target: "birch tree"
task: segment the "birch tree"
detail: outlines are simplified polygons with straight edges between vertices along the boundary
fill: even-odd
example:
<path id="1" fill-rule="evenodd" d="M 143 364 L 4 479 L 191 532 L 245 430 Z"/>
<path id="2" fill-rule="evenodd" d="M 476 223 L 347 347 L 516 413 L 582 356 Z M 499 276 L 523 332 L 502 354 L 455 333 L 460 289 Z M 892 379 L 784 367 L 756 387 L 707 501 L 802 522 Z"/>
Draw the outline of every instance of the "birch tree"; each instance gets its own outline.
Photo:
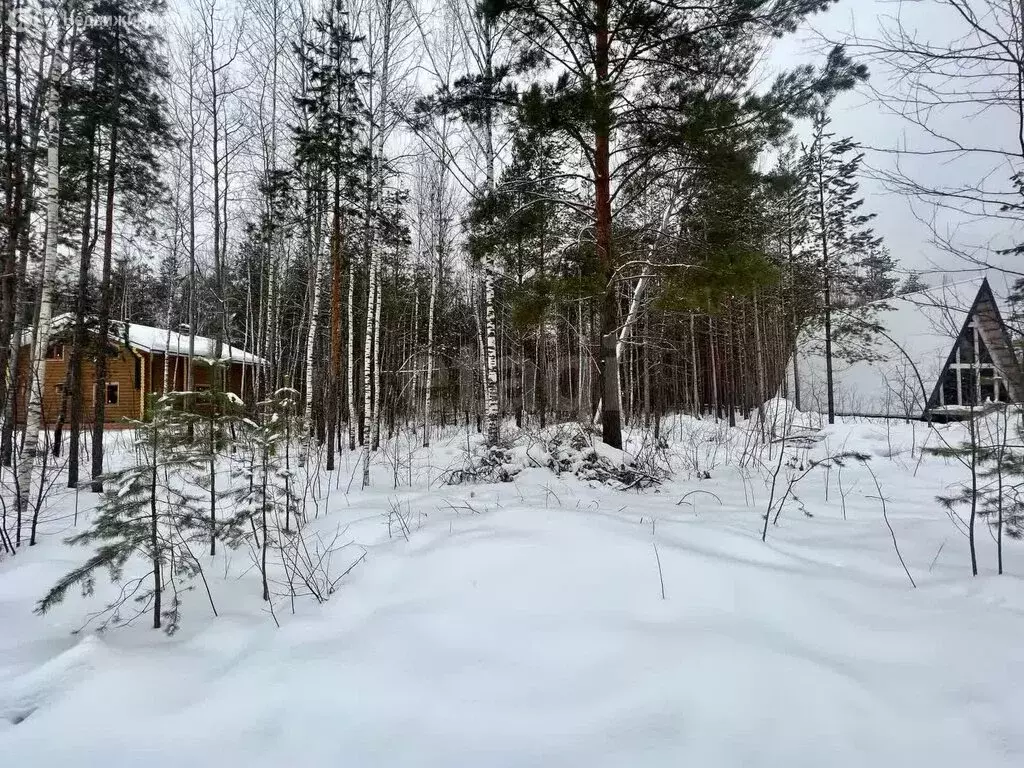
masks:
<path id="1" fill-rule="evenodd" d="M 33 470 L 39 453 L 39 435 L 43 424 L 42 397 L 46 373 L 46 353 L 50 338 L 54 281 L 56 269 L 60 211 L 60 161 L 59 154 L 61 134 L 60 100 L 64 69 L 66 25 L 63 14 L 58 14 L 56 35 L 53 46 L 53 56 L 47 81 L 46 224 L 45 246 L 42 259 L 38 319 L 34 330 L 27 377 L 28 400 L 26 414 L 25 438 L 18 464 L 17 495 L 18 540 L 21 534 L 21 524 L 28 516 L 31 500 Z M 29 545 L 36 545 L 36 525 L 37 515 L 33 515 Z"/>
<path id="2" fill-rule="evenodd" d="M 297 101 L 303 117 L 296 131 L 296 160 L 308 183 L 320 181 L 330 190 L 323 197 L 330 223 L 328 243 L 331 281 L 330 288 L 330 333 L 325 412 L 326 419 L 327 469 L 333 469 L 338 434 L 337 423 L 341 403 L 342 347 L 342 286 L 346 260 L 350 261 L 351 248 L 347 244 L 350 227 L 348 223 L 357 185 L 356 174 L 357 162 L 361 159 L 357 136 L 360 119 L 356 86 L 362 75 L 352 60 L 353 37 L 348 21 L 348 14 L 341 2 L 335 2 L 325 10 L 323 16 L 315 19 L 308 36 L 302 40 L 300 56 L 308 91 L 300 94 Z M 351 363 L 352 318 L 348 313 L 350 399 L 353 371 Z M 349 307 L 354 286 L 349 268 Z"/>
<path id="3" fill-rule="evenodd" d="M 367 150 L 365 171 L 363 252 L 367 268 L 367 299 L 363 341 L 363 404 L 359 438 L 363 446 L 363 487 L 370 485 L 370 462 L 373 441 L 372 436 L 380 410 L 380 394 L 374 386 L 379 366 L 381 335 L 378 320 L 380 305 L 380 252 L 377 221 L 383 210 L 383 194 L 393 173 L 385 154 L 388 143 L 411 103 L 413 92 L 408 82 L 413 62 L 411 50 L 415 29 L 411 8 L 405 0 L 375 0 L 357 5 L 355 12 L 356 25 L 361 34 L 359 46 L 368 70 L 362 94 L 363 104 L 367 115 L 365 145 Z"/>

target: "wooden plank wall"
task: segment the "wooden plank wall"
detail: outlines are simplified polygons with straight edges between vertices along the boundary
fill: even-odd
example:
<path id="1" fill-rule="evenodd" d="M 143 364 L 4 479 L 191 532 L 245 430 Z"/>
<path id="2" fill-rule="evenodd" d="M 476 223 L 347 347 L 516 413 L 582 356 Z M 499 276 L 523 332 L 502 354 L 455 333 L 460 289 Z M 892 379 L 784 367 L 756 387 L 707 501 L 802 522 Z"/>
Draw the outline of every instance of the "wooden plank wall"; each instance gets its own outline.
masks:
<path id="1" fill-rule="evenodd" d="M 118 383 L 118 404 L 108 404 L 105 411 L 105 423 L 116 424 L 128 419 L 137 419 L 142 417 L 146 393 L 163 392 L 164 358 L 163 353 L 133 352 L 126 347 L 120 346 L 117 355 L 108 360 L 108 383 Z M 43 388 L 43 410 L 44 424 L 56 423 L 61 407 L 62 391 L 66 378 L 69 348 L 65 347 L 64 358 L 47 358 L 45 381 Z M 94 409 L 95 365 L 86 360 L 83 364 L 82 379 L 84 390 L 83 423 L 91 423 Z M 19 363 L 17 417 L 18 423 L 24 423 L 27 411 L 26 382 L 28 370 L 29 346 L 24 346 L 21 352 Z M 168 365 L 169 389 L 183 391 L 185 387 L 187 359 L 172 355 Z M 232 363 L 228 379 L 228 389 L 248 400 L 241 392 L 243 364 Z M 198 364 L 195 370 L 195 383 L 197 388 L 208 387 L 210 379 L 210 368 Z M 246 383 L 249 397 L 252 393 L 252 371 L 250 371 Z"/>
<path id="2" fill-rule="evenodd" d="M 105 405 L 105 423 L 116 423 L 128 418 L 140 418 L 143 399 L 144 358 L 138 365 L 136 356 L 127 348 L 119 347 L 117 355 L 108 360 L 108 384 L 118 383 L 118 403 Z M 64 358 L 47 358 L 45 380 L 43 384 L 43 417 L 46 424 L 55 423 L 59 414 L 67 370 L 69 349 L 65 347 Z M 83 385 L 83 422 L 91 423 L 95 400 L 95 365 L 90 361 L 83 361 L 82 379 Z M 27 410 L 26 384 L 30 349 L 26 345 L 22 349 L 19 361 L 17 417 L 19 422 L 24 422 Z"/>

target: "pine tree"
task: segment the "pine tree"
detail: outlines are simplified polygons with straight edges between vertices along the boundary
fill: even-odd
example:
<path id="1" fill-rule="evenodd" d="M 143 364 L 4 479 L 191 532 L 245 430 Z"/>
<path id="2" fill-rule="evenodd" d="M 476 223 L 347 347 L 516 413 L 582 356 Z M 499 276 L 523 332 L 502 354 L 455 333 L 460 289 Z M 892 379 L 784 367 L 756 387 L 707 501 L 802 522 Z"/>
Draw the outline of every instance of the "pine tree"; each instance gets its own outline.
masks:
<path id="1" fill-rule="evenodd" d="M 897 290 L 895 295 L 902 295 L 910 293 L 914 293 L 927 290 L 928 286 L 920 273 L 916 272 L 911 272 L 906 277 Z"/>
<path id="2" fill-rule="evenodd" d="M 1024 476 L 1024 454 L 1018 449 L 1024 434 L 1019 425 L 1013 426 L 1010 420 L 1011 410 L 1001 408 L 983 416 L 972 414 L 963 423 L 967 430 L 967 438 L 957 443 L 926 449 L 929 454 L 947 459 L 953 459 L 970 473 L 970 480 L 957 485 L 954 491 L 937 497 L 938 502 L 953 514 L 963 507 L 968 510 L 967 528 L 972 574 L 977 577 L 979 570 L 976 541 L 976 524 L 979 519 L 988 523 L 993 529 L 997 547 L 997 573 L 1004 573 L 1003 547 L 1004 537 L 1015 539 L 1024 538 L 1024 506 L 1017 491 Z"/>
<path id="3" fill-rule="evenodd" d="M 271 601 L 268 561 L 270 549 L 279 543 L 276 539 L 278 533 L 291 533 L 292 521 L 299 527 L 302 523 L 303 511 L 293 483 L 290 462 L 291 438 L 296 435 L 295 422 L 299 392 L 287 387 L 278 390 L 267 400 L 256 404 L 256 421 L 245 420 L 249 453 L 240 460 L 233 474 L 241 481 L 232 493 L 236 511 L 226 527 L 236 535 L 228 544 L 237 546 L 250 527 L 255 534 L 259 568 L 262 579 L 262 596 L 264 601 Z"/>
<path id="4" fill-rule="evenodd" d="M 165 8 L 160 0 L 89 0 L 81 10 L 84 16 L 103 22 L 85 25 L 75 59 L 76 82 L 68 88 L 69 161 L 82 178 L 84 196 L 81 207 L 82 225 L 75 333 L 68 382 L 72 400 L 69 466 L 69 485 L 78 482 L 78 437 L 84 414 L 81 380 L 82 363 L 90 353 L 94 353 L 96 386 L 93 395 L 92 466 L 93 490 L 102 490 L 106 377 L 111 310 L 113 301 L 112 278 L 115 232 L 118 212 L 144 235 L 150 227 L 157 204 L 165 194 L 159 157 L 171 144 L 171 133 L 162 92 L 167 75 L 160 34 L 154 20 Z M 93 247 L 93 230 L 101 225 L 93 220 L 93 203 L 102 200 L 102 260 L 94 329 L 96 343 L 89 349 L 88 277 Z"/>
<path id="5" fill-rule="evenodd" d="M 780 297 L 786 331 L 783 347 L 785 357 L 792 357 L 793 373 L 793 391 L 784 393 L 793 400 L 798 410 L 801 406 L 800 380 L 797 357 L 792 355 L 800 332 L 810 317 L 821 312 L 821 296 L 817 289 L 818 271 L 813 248 L 809 246 L 810 211 L 811 203 L 801 169 L 800 156 L 796 140 L 792 139 L 784 144 L 777 163 L 766 179 L 770 221 L 774 222 L 771 232 L 774 259 L 782 275 L 783 289 Z M 788 376 L 783 386 L 788 386 Z"/>
<path id="6" fill-rule="evenodd" d="M 308 179 L 322 179 L 329 191 L 326 205 L 330 223 L 329 246 L 331 278 L 330 305 L 330 336 L 326 406 L 327 470 L 333 469 L 342 391 L 342 285 L 346 269 L 345 263 L 353 249 L 347 242 L 351 228 L 346 222 L 347 218 L 358 211 L 355 201 L 361 180 L 359 172 L 364 154 L 357 140 L 358 130 L 363 118 L 356 87 L 365 74 L 355 66 L 351 47 L 357 39 L 351 31 L 343 4 L 338 0 L 328 6 L 321 17 L 314 20 L 315 38 L 302 40 L 299 54 L 309 91 L 298 98 L 298 106 L 308 114 L 308 120 L 296 128 L 295 145 L 297 163 Z M 353 327 L 350 319 L 348 325 L 349 379 L 348 396 L 351 404 L 353 375 L 352 352 Z M 349 318 L 354 285 L 349 267 Z M 351 430 L 353 413 L 350 407 L 349 424 Z"/>
<path id="7" fill-rule="evenodd" d="M 624 3 L 602 0 L 586 7 L 549 0 L 492 0 L 483 6 L 489 17 L 507 19 L 520 54 L 519 68 L 536 76 L 538 87 L 530 89 L 520 117 L 573 140 L 584 158 L 593 193 L 592 219 L 594 248 L 603 286 L 599 298 L 603 441 L 615 447 L 622 448 L 619 378 L 617 277 L 620 260 L 613 232 L 615 183 L 655 164 L 666 149 L 695 141 L 729 126 L 749 124 L 784 134 L 789 114 L 801 113 L 816 95 L 831 93 L 863 77 L 863 70 L 852 66 L 840 50 L 833 52 L 823 73 L 806 67 L 780 77 L 764 96 L 732 87 L 717 89 L 718 82 L 749 78 L 757 52 L 750 40 L 791 31 L 806 16 L 829 6 L 828 0 L 787 4 L 783 7 L 745 0 L 724 0 L 709 7 L 670 3 L 640 2 Z M 637 140 L 618 143 L 613 151 L 612 135 L 621 130 Z M 556 70 L 553 82 L 546 74 Z"/>
<path id="8" fill-rule="evenodd" d="M 802 164 L 809 202 L 811 226 L 810 234 L 820 266 L 818 279 L 822 296 L 826 371 L 827 411 L 829 424 L 835 421 L 833 364 L 834 360 L 834 343 L 839 335 L 862 339 L 868 327 L 857 320 L 852 313 L 844 313 L 844 323 L 834 328 L 833 319 L 836 308 L 851 306 L 856 300 L 856 270 L 861 261 L 881 244 L 868 225 L 874 215 L 859 213 L 864 200 L 858 197 L 857 176 L 863 156 L 851 138 L 837 139 L 828 130 L 831 121 L 823 108 L 815 115 L 811 143 L 804 148 Z"/>
<path id="9" fill-rule="evenodd" d="M 461 8 L 454 12 L 464 15 L 458 21 L 471 69 L 450 86 L 447 82 L 433 98 L 421 100 L 419 106 L 421 110 L 457 115 L 467 125 L 481 160 L 483 180 L 475 180 L 471 193 L 475 206 L 487 207 L 486 199 L 494 196 L 498 179 L 500 139 L 510 111 L 516 104 L 515 88 L 511 81 L 517 54 L 508 47 L 508 31 L 498 17 L 504 11 L 496 5 L 467 3 L 465 12 Z M 499 372 L 496 288 L 500 274 L 489 249 L 477 251 L 481 306 L 476 322 L 480 327 L 480 365 L 485 424 L 485 440 L 489 446 L 496 446 L 500 438 L 500 395 L 501 377 Z"/>
<path id="10" fill-rule="evenodd" d="M 531 361 L 536 370 L 535 407 L 542 427 L 546 424 L 547 410 L 546 362 L 551 324 L 556 316 L 560 295 L 579 287 L 579 280 L 565 280 L 566 276 L 575 272 L 573 254 L 564 244 L 573 240 L 572 232 L 565 232 L 571 194 L 557 179 L 556 170 L 564 156 L 564 142 L 539 130 L 521 127 L 513 137 L 510 162 L 501 174 L 493 192 L 475 200 L 470 209 L 467 248 L 475 263 L 487 263 L 505 275 L 498 305 L 508 304 L 510 326 L 518 335 L 515 345 L 519 371 L 513 387 L 517 394 L 515 412 L 517 425 L 522 426 L 527 387 L 526 378 L 527 363 Z"/>
<path id="11" fill-rule="evenodd" d="M 105 624 L 122 625 L 151 610 L 154 628 L 174 632 L 180 624 L 180 597 L 195 577 L 204 578 L 201 564 L 192 547 L 209 539 L 211 532 L 205 522 L 203 496 L 196 494 L 188 480 L 208 469 L 207 457 L 197 450 L 186 426 L 190 417 L 178 395 L 164 395 L 153 404 L 151 420 L 132 422 L 134 463 L 102 477 L 106 486 L 88 530 L 69 538 L 68 543 L 94 548 L 94 554 L 59 580 L 38 604 L 37 611 L 45 612 L 64 599 L 70 588 L 78 586 L 86 596 L 94 592 L 97 570 L 107 570 L 111 581 L 122 586 L 118 597 L 104 608 Z M 241 534 L 231 528 L 240 521 L 228 520 L 218 531 L 227 540 L 238 543 Z M 145 574 L 137 577 L 132 576 L 136 558 L 145 564 Z M 127 615 L 123 614 L 133 603 L 136 607 Z"/>
<path id="12" fill-rule="evenodd" d="M 780 279 L 780 269 L 768 256 L 771 227 L 763 201 L 765 181 L 756 170 L 756 145 L 744 147 L 734 142 L 725 142 L 722 146 L 706 151 L 701 158 L 701 166 L 694 170 L 696 191 L 681 212 L 682 228 L 686 235 L 685 249 L 692 268 L 668 272 L 658 306 L 705 312 L 708 316 L 708 357 L 712 371 L 711 400 L 716 419 L 723 411 L 731 424 L 735 424 L 737 406 L 752 398 L 760 407 L 767 389 L 763 363 L 754 362 L 755 382 L 753 399 L 740 384 L 737 365 L 717 363 L 739 358 L 736 328 L 739 309 L 749 298 L 777 285 Z"/>
<path id="13" fill-rule="evenodd" d="M 869 246 L 867 254 L 859 261 L 859 274 L 854 289 L 855 303 L 867 303 L 890 298 L 896 295 L 897 291 L 898 280 L 895 274 L 896 266 L 895 262 L 887 248 L 878 243 Z"/>

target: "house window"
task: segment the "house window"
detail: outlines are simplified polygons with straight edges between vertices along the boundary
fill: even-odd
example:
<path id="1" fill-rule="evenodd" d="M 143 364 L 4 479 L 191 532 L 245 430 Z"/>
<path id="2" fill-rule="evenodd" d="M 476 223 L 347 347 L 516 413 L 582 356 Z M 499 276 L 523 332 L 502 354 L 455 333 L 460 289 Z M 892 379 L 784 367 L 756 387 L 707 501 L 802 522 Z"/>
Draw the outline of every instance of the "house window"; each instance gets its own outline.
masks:
<path id="1" fill-rule="evenodd" d="M 959 377 L 956 371 L 950 369 L 945 374 L 943 378 L 942 393 L 942 404 L 947 405 L 957 405 L 960 401 L 958 383 L 959 385 Z"/>
<path id="2" fill-rule="evenodd" d="M 972 406 L 990 401 L 997 402 L 1005 401 L 1008 396 L 1005 382 L 994 365 L 992 357 L 973 321 L 967 324 L 964 335 L 957 343 L 954 358 L 943 375 L 941 391 L 941 401 L 943 405 Z"/>
<path id="3" fill-rule="evenodd" d="M 59 383 L 55 385 L 55 391 L 58 395 L 62 395 L 64 391 L 64 385 L 63 383 Z"/>
<path id="4" fill-rule="evenodd" d="M 48 359 L 60 360 L 64 359 L 64 344 L 53 344 L 47 348 L 46 357 Z"/>
<path id="5" fill-rule="evenodd" d="M 1001 401 L 1001 387 L 1000 380 L 991 369 L 981 368 L 979 377 L 980 397 L 981 402 L 991 401 L 996 402 Z"/>
<path id="6" fill-rule="evenodd" d="M 105 401 L 107 405 L 117 405 L 119 401 L 119 384 L 116 382 L 106 384 L 106 397 Z"/>

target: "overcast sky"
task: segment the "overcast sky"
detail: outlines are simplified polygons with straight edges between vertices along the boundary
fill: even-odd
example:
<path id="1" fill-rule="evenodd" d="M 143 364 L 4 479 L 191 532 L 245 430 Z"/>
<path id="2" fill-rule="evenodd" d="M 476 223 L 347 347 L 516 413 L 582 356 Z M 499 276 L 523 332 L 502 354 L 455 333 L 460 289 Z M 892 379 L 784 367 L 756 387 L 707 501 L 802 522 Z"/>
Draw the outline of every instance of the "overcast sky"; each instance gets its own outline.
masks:
<path id="1" fill-rule="evenodd" d="M 884 29 L 893 27 L 897 16 L 905 29 L 934 44 L 953 40 L 963 32 L 963 24 L 941 0 L 842 0 L 830 13 L 812 18 L 811 27 L 777 44 L 769 61 L 774 69 L 800 62 L 820 61 L 831 40 L 849 40 L 850 53 L 870 66 L 872 89 L 889 94 L 905 91 L 905 83 L 879 62 L 874 61 L 855 42 L 880 38 Z M 953 271 L 969 269 L 971 265 L 935 245 L 930 222 L 934 221 L 938 230 L 965 248 L 975 248 L 980 255 L 990 256 L 992 261 L 1011 267 L 1014 263 L 1007 257 L 992 256 L 992 250 L 1023 240 L 1008 221 L 939 211 L 917 199 L 890 191 L 879 179 L 868 177 L 860 182 L 866 210 L 877 214 L 874 230 L 883 236 L 892 254 L 904 269 Z M 987 178 L 1004 190 L 1009 187 L 1005 159 L 978 155 L 953 160 L 933 156 L 913 158 L 884 151 L 904 147 L 912 149 L 933 149 L 936 141 L 880 102 L 867 87 L 842 96 L 833 107 L 833 131 L 840 136 L 849 136 L 865 146 L 867 165 L 884 172 L 899 166 L 915 178 L 942 186 Z M 983 135 L 988 142 L 1011 147 L 1018 130 L 1011 112 L 992 109 L 978 115 L 976 107 L 954 106 L 933 114 L 934 123 L 944 132 L 966 142 Z M 934 284 L 960 276 L 935 274 L 925 279 Z M 1005 278 L 990 270 L 990 281 L 1003 283 Z M 977 0 L 978 8 L 987 5 L 986 0 Z"/>

